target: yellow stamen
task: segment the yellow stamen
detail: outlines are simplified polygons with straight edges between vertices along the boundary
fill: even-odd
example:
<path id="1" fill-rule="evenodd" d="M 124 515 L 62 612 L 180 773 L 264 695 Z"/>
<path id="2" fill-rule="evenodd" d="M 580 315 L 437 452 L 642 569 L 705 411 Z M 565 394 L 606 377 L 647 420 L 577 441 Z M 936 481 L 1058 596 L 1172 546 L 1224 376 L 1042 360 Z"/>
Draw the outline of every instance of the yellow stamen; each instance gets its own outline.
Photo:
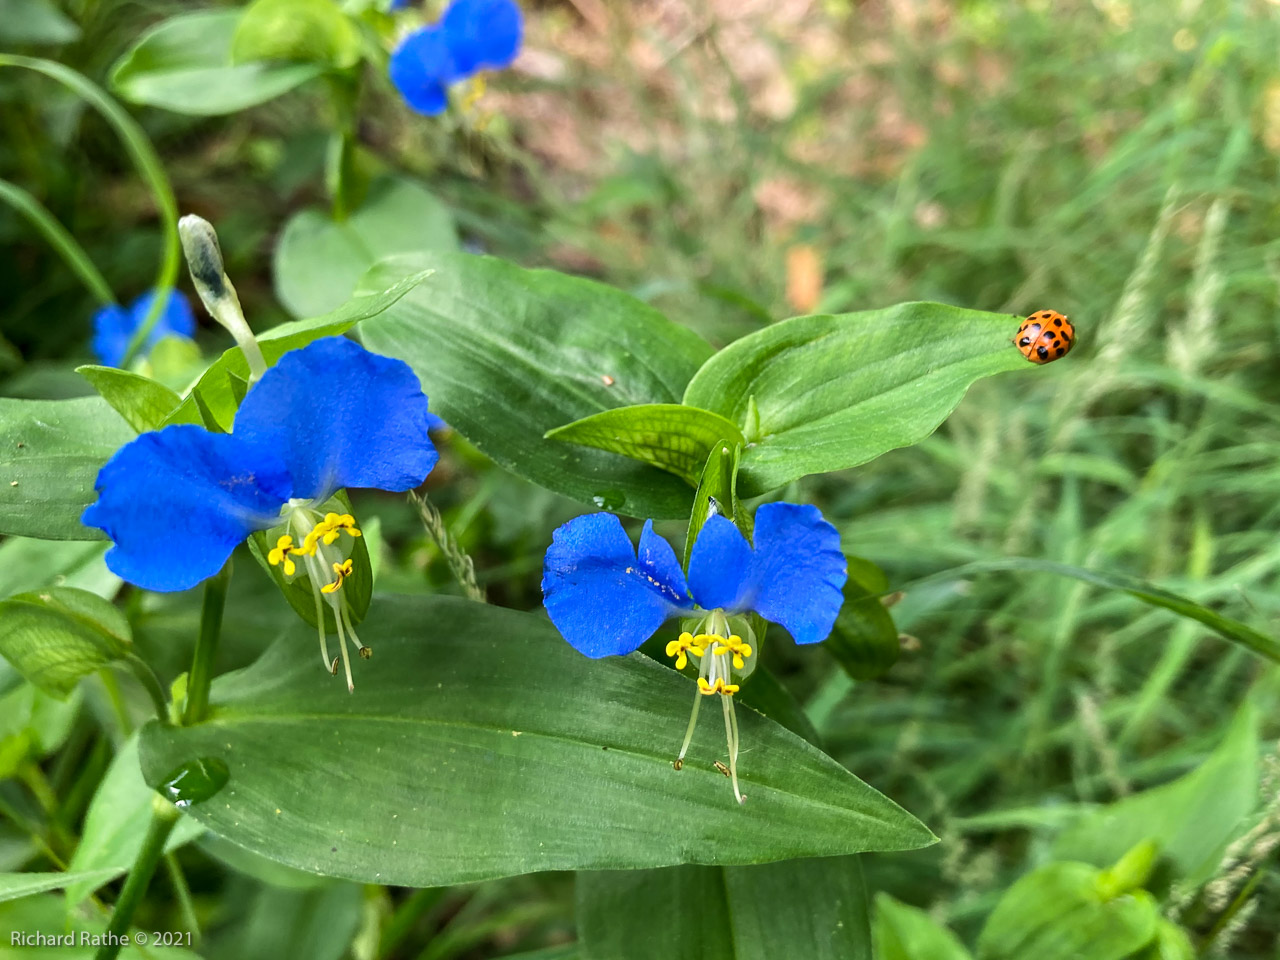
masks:
<path id="1" fill-rule="evenodd" d="M 329 594 L 333 593 L 340 589 L 345 579 L 351 575 L 353 567 L 352 560 L 348 559 L 340 563 L 336 562 L 332 563 L 332 570 L 336 577 L 334 581 L 321 587 L 321 592 Z"/>
<path id="2" fill-rule="evenodd" d="M 331 512 L 327 514 L 322 522 L 316 526 L 316 531 L 322 536 L 324 545 L 329 545 L 338 539 L 340 533 L 345 532 L 354 538 L 362 536 L 361 532 L 355 525 L 354 517 L 349 514 L 339 515 Z"/>
<path id="3" fill-rule="evenodd" d="M 688 664 L 687 651 L 700 658 L 705 654 L 705 640 L 703 636 L 695 637 L 687 632 L 683 632 L 677 640 L 670 641 L 666 647 L 666 654 L 676 659 L 675 668 L 682 671 Z"/>
<path id="4" fill-rule="evenodd" d="M 286 576 L 293 576 L 296 571 L 296 565 L 289 555 L 298 551 L 293 545 L 293 538 L 287 534 L 278 538 L 276 547 L 269 551 L 268 558 L 269 564 L 273 566 L 283 564 L 283 570 Z"/>
<path id="5" fill-rule="evenodd" d="M 753 652 L 751 646 L 735 634 L 727 638 L 715 638 L 716 642 L 712 650 L 713 655 L 719 655 L 727 652 L 733 654 L 732 661 L 734 669 L 741 670 L 745 667 L 745 658 L 750 657 Z"/>
<path id="6" fill-rule="evenodd" d="M 702 694 L 707 695 L 718 693 L 730 696 L 739 691 L 740 687 L 738 684 L 727 683 L 723 678 L 716 678 L 714 682 L 710 682 L 704 677 L 699 677 L 697 681 L 699 690 Z"/>

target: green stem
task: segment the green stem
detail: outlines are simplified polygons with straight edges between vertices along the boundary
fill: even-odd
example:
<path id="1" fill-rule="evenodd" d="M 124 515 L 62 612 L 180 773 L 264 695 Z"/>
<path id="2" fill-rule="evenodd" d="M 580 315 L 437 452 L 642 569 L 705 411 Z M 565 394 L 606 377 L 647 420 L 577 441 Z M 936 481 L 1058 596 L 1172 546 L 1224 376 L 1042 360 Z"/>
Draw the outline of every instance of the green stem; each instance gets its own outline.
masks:
<path id="1" fill-rule="evenodd" d="M 205 583 L 199 633 L 188 678 L 186 703 L 183 718 L 184 726 L 198 723 L 205 718 L 208 709 L 209 691 L 212 679 L 213 666 L 220 634 L 231 569 L 230 560 L 221 571 Z"/>
<path id="2" fill-rule="evenodd" d="M 144 131 L 118 103 L 80 73 L 54 61 L 11 54 L 0 54 L 0 67 L 17 67 L 32 70 L 56 80 L 70 89 L 103 116 L 119 135 L 135 166 L 150 188 L 157 205 L 164 228 L 164 246 L 162 260 L 155 284 L 155 298 L 148 314 L 132 337 L 120 367 L 128 367 L 147 340 L 159 317 L 176 282 L 182 258 L 177 227 L 177 203 L 170 183 L 161 163 Z"/>
<path id="3" fill-rule="evenodd" d="M 163 858 L 168 876 L 176 895 L 184 926 L 195 937 L 199 938 L 200 930 L 199 923 L 189 885 L 175 855 L 171 853 L 165 853 Z"/>
<path id="4" fill-rule="evenodd" d="M 115 296 L 110 286 L 81 246 L 59 221 L 32 195 L 21 187 L 6 180 L 0 178 L 0 198 L 25 216 L 63 258 L 101 305 L 109 305 L 115 302 Z"/>
<path id="5" fill-rule="evenodd" d="M 154 672 L 147 663 L 135 654 L 126 655 L 125 661 L 152 700 L 157 718 L 164 723 L 168 718 L 168 709 L 163 690 L 159 681 Z"/>
<path id="6" fill-rule="evenodd" d="M 166 842 L 178 819 L 179 813 L 175 807 L 157 799 L 153 807 L 152 819 L 141 848 L 113 910 L 107 933 L 106 942 L 95 955 L 95 960 L 114 960 L 120 951 L 123 938 L 127 935 L 133 916 L 145 893 L 163 853 Z"/>

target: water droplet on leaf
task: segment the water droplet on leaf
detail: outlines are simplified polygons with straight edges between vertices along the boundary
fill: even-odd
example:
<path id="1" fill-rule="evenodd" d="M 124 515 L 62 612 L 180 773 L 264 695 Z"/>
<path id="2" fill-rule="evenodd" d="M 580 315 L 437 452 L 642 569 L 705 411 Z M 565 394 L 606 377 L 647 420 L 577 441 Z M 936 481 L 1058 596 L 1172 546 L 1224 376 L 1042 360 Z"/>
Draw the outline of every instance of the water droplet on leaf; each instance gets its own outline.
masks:
<path id="1" fill-rule="evenodd" d="M 215 757 L 200 757 L 182 764 L 163 779 L 157 790 L 180 809 L 208 800 L 223 788 L 229 779 L 229 770 L 225 762 Z"/>
<path id="2" fill-rule="evenodd" d="M 598 507 L 607 510 L 617 510 L 622 508 L 626 501 L 625 495 L 622 492 L 615 489 L 608 489 L 598 492 L 592 496 L 592 502 Z"/>

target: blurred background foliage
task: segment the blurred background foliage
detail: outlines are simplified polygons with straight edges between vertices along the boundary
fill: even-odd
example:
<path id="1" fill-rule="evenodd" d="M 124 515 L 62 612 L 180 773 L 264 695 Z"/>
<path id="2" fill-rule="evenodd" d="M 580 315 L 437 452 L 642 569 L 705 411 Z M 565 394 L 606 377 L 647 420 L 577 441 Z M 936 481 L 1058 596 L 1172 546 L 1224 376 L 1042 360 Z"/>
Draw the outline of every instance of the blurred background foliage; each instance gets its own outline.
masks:
<path id="1" fill-rule="evenodd" d="M 785 498 L 815 502 L 841 527 L 848 552 L 876 561 L 905 595 L 892 614 L 904 634 L 902 659 L 879 680 L 853 680 L 823 653 L 771 642 L 765 657 L 804 707 L 828 752 L 931 825 L 943 842 L 928 851 L 864 857 L 870 887 L 927 910 L 969 942 L 1006 888 L 1053 857 L 1063 830 L 1090 810 L 1187 773 L 1222 743 L 1246 695 L 1262 709 L 1255 865 L 1221 894 L 1235 911 L 1199 899 L 1165 906 L 1224 956 L 1275 957 L 1280 889 L 1271 854 L 1279 824 L 1275 669 L 1167 612 L 1041 572 L 946 573 L 966 563 L 1020 555 L 1145 576 L 1274 633 L 1280 608 L 1278 285 L 1280 281 L 1280 4 L 1266 0 L 643 0 L 543 0 L 525 5 L 529 30 L 522 57 L 471 106 L 431 122 L 410 114 L 383 77 L 370 75 L 356 112 L 363 167 L 414 174 L 450 209 L 466 248 L 598 278 L 632 291 L 719 346 L 783 316 L 929 299 L 1015 314 L 1048 307 L 1071 315 L 1079 337 L 1073 355 L 1029 378 L 981 382 L 933 438 L 846 474 L 803 480 Z M 280 956 L 279 943 L 317 942 L 309 956 L 495 957 L 573 939 L 572 878 L 555 874 L 414 894 L 289 876 L 208 839 L 181 854 L 210 957 Z M 323 198 L 324 142 L 333 122 L 323 90 L 308 86 L 247 112 L 209 119 L 136 109 L 170 174 L 182 209 L 214 221 L 250 322 L 262 329 L 288 317 L 273 290 L 272 247 L 286 219 Z M 155 207 L 108 127 L 47 78 L 0 70 L 0 176 L 28 189 L 77 237 L 123 301 L 152 284 L 161 243 Z M 93 299 L 25 221 L 0 210 L 0 394 L 54 398 L 92 392 L 71 368 L 87 360 Z M 534 609 L 543 551 L 553 528 L 582 508 L 498 471 L 455 436 L 430 484 L 452 534 L 472 553 L 491 600 Z M 1 791 L 0 854 L 6 870 L 72 846 L 79 817 L 110 756 L 88 732 L 111 698 L 93 688 L 37 723 Z M 147 26 L 189 5 L 138 0 L 0 0 L 0 47 L 54 57 L 98 81 Z M 381 585 L 400 592 L 454 590 L 445 561 L 402 500 L 379 500 Z M 130 596 L 140 647 L 168 681 L 183 669 L 199 605 L 195 596 Z M 65 544 L 58 569 L 74 583 L 98 544 Z M 236 643 L 232 598 L 223 667 L 249 662 L 258 652 Z M 235 591 L 273 593 L 265 577 L 243 576 Z M 226 346 L 204 318 L 207 349 Z M 67 804 L 46 806 L 48 782 Z M 275 597 L 260 607 L 291 616 Z"/>

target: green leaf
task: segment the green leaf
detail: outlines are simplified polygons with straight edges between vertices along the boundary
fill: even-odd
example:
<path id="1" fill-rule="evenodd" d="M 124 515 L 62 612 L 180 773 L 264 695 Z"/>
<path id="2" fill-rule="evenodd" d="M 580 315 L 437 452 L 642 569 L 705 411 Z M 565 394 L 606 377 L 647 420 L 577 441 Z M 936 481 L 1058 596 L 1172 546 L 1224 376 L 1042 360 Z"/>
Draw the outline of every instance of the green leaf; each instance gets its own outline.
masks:
<path id="1" fill-rule="evenodd" d="M 76 369 L 119 414 L 139 433 L 158 429 L 181 402 L 181 397 L 167 387 L 145 376 L 113 367 L 84 365 Z"/>
<path id="2" fill-rule="evenodd" d="M 186 811 L 214 832 L 258 854 L 319 874 L 393 885 L 436 886 L 543 870 L 642 867 L 704 861 L 737 864 L 795 857 L 921 847 L 934 839 L 922 824 L 804 741 L 746 707 L 738 710 L 744 753 L 738 771 L 749 800 L 741 807 L 713 762 L 723 750 L 720 717 L 708 717 L 680 773 L 670 764 L 686 721 L 693 689 L 688 680 L 641 655 L 593 661 L 575 652 L 543 617 L 450 598 L 381 596 L 360 630 L 374 657 L 359 664 L 354 696 L 315 662 L 315 638 L 306 630 L 288 635 L 251 668 L 216 680 L 211 720 L 185 729 L 152 724 L 143 729 L 141 756 L 145 778 L 154 785 L 180 764 L 198 758 L 220 758 L 231 771 L 228 789 Z"/>
<path id="3" fill-rule="evenodd" d="M 888 582 L 882 570 L 869 561 L 851 557 L 847 559 L 849 576 L 844 589 L 844 603 L 831 634 L 823 644 L 824 648 L 854 680 L 869 680 L 882 675 L 897 662 L 901 652 L 899 632 L 881 597 L 888 589 Z"/>
<path id="4" fill-rule="evenodd" d="M 647 404 L 624 407 L 601 412 L 547 432 L 547 439 L 571 443 L 616 453 L 669 472 L 696 486 L 711 452 L 717 442 L 724 441 L 733 447 L 744 442 L 736 425 L 716 414 L 679 404 Z"/>
<path id="5" fill-rule="evenodd" d="M 971 383 L 985 376 L 1029 366 L 1010 341 L 1018 322 L 1006 314 L 986 313 L 933 303 L 907 303 L 887 308 L 851 314 L 798 317 L 777 323 L 732 343 L 706 363 L 689 384 L 682 402 L 718 413 L 741 426 L 748 442 L 743 454 L 741 483 L 745 497 L 765 493 L 805 475 L 835 471 L 863 464 L 892 449 L 913 444 L 927 437 L 954 409 Z M 753 401 L 758 413 L 748 417 Z"/>
<path id="6" fill-rule="evenodd" d="M 1155 941 L 1140 953 L 1134 955 L 1130 960 L 1197 960 L 1199 954 L 1187 933 L 1176 924 L 1162 918 L 1159 922 Z"/>
<path id="7" fill-rule="evenodd" d="M 740 502 L 737 493 L 737 476 L 741 451 L 741 446 L 722 440 L 711 450 L 699 479 L 690 516 L 682 558 L 683 567 L 687 568 L 696 538 L 711 515 L 718 514 L 733 518 L 745 537 L 752 529 L 753 518 Z"/>
<path id="8" fill-rule="evenodd" d="M 121 579 L 106 568 L 103 557 L 108 546 L 100 541 L 49 541 L 20 537 L 8 537 L 0 545 L 0 599 L 18 593 L 30 591 L 55 584 L 87 590 L 105 598 L 113 597 L 122 583 Z"/>
<path id="9" fill-rule="evenodd" d="M 1143 840 L 1154 840 L 1162 856 L 1173 864 L 1179 878 L 1192 888 L 1211 876 L 1230 840 L 1237 835 L 1258 802 L 1258 739 L 1256 710 L 1247 701 L 1239 710 L 1222 744 L 1195 770 L 1174 781 L 1122 799 L 1086 815 L 1059 836 L 1054 847 L 1055 856 L 1107 866 Z"/>
<path id="10" fill-rule="evenodd" d="M 285 957 L 305 958 L 309 960 L 339 960 L 350 955 L 348 949 L 357 931 L 363 904 L 362 890 L 358 885 L 330 882 L 317 889 L 302 891 L 267 887 L 255 895 L 246 916 L 238 918 L 234 933 L 227 938 L 226 956 L 232 956 L 239 960 L 278 960 Z"/>
<path id="11" fill-rule="evenodd" d="M 866 889 L 857 857 L 832 858 L 788 860 L 764 865 L 719 868 L 688 866 L 642 871 L 582 873 L 577 878 L 577 913 L 582 960 L 775 960 L 786 957 L 802 957 L 806 960 L 871 960 Z"/>
<path id="12" fill-rule="evenodd" d="M 1190 599 L 1166 590 L 1148 582 L 1124 574 L 1092 570 L 1035 558 L 1009 558 L 993 561 L 981 561 L 933 574 L 921 581 L 970 576 L 979 573 L 1009 570 L 1052 573 L 1086 582 L 1108 589 L 1124 592 L 1150 605 L 1170 610 L 1178 615 L 1200 622 L 1221 636 L 1271 661 L 1280 663 L 1280 641 L 1256 630 L 1241 622 L 1222 615 Z"/>
<path id="13" fill-rule="evenodd" d="M 80 37 L 81 31 L 77 24 L 69 18 L 50 0 L 0 0 L 0 43 L 7 47 L 27 45 L 53 45 L 73 42 Z"/>
<path id="14" fill-rule="evenodd" d="M 597 507 L 639 517 L 684 518 L 694 495 L 688 484 L 667 473 L 615 454 L 546 441 L 546 431 L 602 411 L 631 404 L 676 402 L 692 374 L 712 351 L 704 341 L 634 298 L 608 286 L 546 270 L 525 270 L 492 257 L 438 253 L 386 261 L 373 269 L 364 283 L 384 284 L 410 269 L 436 268 L 430 287 L 414 292 L 360 330 L 365 344 L 372 350 L 406 360 L 418 374 L 435 410 L 458 432 L 504 468 L 549 489 Z"/>
<path id="15" fill-rule="evenodd" d="M 0 534 L 60 540 L 101 540 L 104 534 L 81 524 L 80 515 L 97 497 L 94 486 L 99 469 L 119 448 L 136 434 L 102 398 L 89 397 L 69 400 L 28 400 L 0 398 Z"/>
<path id="16" fill-rule="evenodd" d="M 75 906 L 100 887 L 132 866 L 141 848 L 150 823 L 155 795 L 143 780 L 138 758 L 138 737 L 136 733 L 122 745 L 97 788 L 85 817 L 80 841 L 67 867 L 84 875 L 67 884 L 68 903 Z M 204 832 L 203 826 L 188 817 L 179 819 L 166 844 L 166 851 L 172 851 L 192 841 Z"/>
<path id="17" fill-rule="evenodd" d="M 231 50 L 241 15 L 241 10 L 216 10 L 181 14 L 164 21 L 144 33 L 113 67 L 109 82 L 114 91 L 128 101 L 197 116 L 210 116 L 234 113 L 268 101 L 326 72 L 324 65 L 310 63 L 232 63 Z"/>
<path id="18" fill-rule="evenodd" d="M 364 203 L 342 223 L 335 222 L 327 212 L 315 209 L 301 210 L 286 223 L 274 251 L 273 267 L 276 296 L 294 316 L 314 316 L 330 311 L 350 299 L 364 273 L 378 261 L 389 256 L 425 250 L 456 251 L 458 244 L 453 218 L 447 209 L 417 181 L 396 177 L 386 177 L 374 182 Z"/>
<path id="19" fill-rule="evenodd" d="M 344 334 L 359 322 L 380 314 L 429 276 L 429 270 L 405 276 L 378 293 L 353 298 L 337 310 L 317 318 L 287 322 L 258 335 L 258 341 L 268 365 L 274 364 L 282 355 L 324 337 Z M 201 423 L 206 421 L 200 409 L 202 403 L 212 420 L 225 431 L 230 431 L 239 401 L 237 381 L 246 381 L 250 374 L 248 364 L 239 348 L 232 347 L 210 365 L 178 408 L 169 416 L 167 423 Z"/>
<path id="20" fill-rule="evenodd" d="M 257 60 L 280 60 L 313 63 L 344 69 L 354 65 L 360 57 L 360 36 L 354 24 L 332 0 L 254 0 L 243 11 L 232 42 L 231 59 L 236 65 Z"/>
<path id="21" fill-rule="evenodd" d="M 902 903 L 881 892 L 875 899 L 875 939 L 877 960 L 971 960 L 971 954 L 951 931 L 934 920 L 924 911 Z"/>
<path id="22" fill-rule="evenodd" d="M 63 888 L 75 882 L 92 882 L 100 885 L 109 881 L 120 874 L 118 870 L 93 870 L 87 871 L 52 872 L 42 873 L 12 873 L 0 874 L 0 902 L 7 901 Z"/>
<path id="23" fill-rule="evenodd" d="M 978 941 L 978 960 L 1077 960 L 1083 956 L 1093 960 L 1121 960 L 1154 940 L 1160 915 L 1157 902 L 1143 889 L 1106 900 L 1096 889 L 1100 870 L 1088 864 L 1072 862 L 1050 863 L 1019 879 L 1001 899 L 984 926 Z"/>
<path id="24" fill-rule="evenodd" d="M 21 594 L 0 602 L 0 653 L 30 682 L 51 695 L 65 698 L 83 676 L 126 656 L 132 646 L 131 631 L 126 617 L 110 603 L 93 593 L 69 587 L 48 587 L 41 591 Z"/>

